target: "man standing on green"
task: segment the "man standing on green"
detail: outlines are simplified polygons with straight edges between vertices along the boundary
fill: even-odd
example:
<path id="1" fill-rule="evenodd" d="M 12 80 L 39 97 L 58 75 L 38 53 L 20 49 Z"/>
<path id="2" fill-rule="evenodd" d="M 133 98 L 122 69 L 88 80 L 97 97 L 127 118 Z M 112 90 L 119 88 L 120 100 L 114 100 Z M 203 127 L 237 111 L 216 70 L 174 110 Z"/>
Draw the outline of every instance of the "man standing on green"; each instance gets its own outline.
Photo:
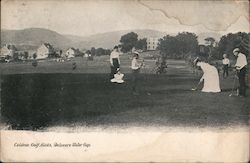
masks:
<path id="1" fill-rule="evenodd" d="M 247 67 L 247 62 L 246 55 L 242 53 L 241 53 L 239 48 L 237 48 L 233 50 L 233 55 L 237 57 L 237 61 L 236 62 L 235 67 L 238 73 L 239 83 L 239 96 L 241 96 L 245 97 L 246 95 L 246 85 L 245 81 L 246 71 L 247 70 L 246 65 Z"/>
<path id="2" fill-rule="evenodd" d="M 133 58 L 131 63 L 132 75 L 132 90 L 134 95 L 139 95 L 137 88 L 138 79 L 138 75 L 140 71 L 140 69 L 142 65 L 142 63 L 141 65 L 138 61 L 139 57 L 139 53 L 137 52 L 133 52 Z"/>

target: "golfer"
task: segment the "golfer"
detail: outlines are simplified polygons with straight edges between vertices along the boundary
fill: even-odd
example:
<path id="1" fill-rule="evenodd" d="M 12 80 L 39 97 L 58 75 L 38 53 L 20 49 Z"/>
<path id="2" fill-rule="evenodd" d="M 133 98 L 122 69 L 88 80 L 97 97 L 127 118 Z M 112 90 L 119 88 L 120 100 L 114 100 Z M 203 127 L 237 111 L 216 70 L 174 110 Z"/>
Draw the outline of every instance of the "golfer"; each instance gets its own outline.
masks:
<path id="1" fill-rule="evenodd" d="M 217 68 L 216 67 L 209 64 L 205 62 L 201 61 L 197 58 L 195 61 L 196 65 L 201 68 L 203 72 L 203 76 L 201 77 L 200 82 L 204 81 L 204 85 L 202 89 L 202 92 L 212 92 L 214 93 L 221 92 L 219 81 L 219 77 Z"/>
<path id="2" fill-rule="evenodd" d="M 142 63 L 141 65 L 138 61 L 139 57 L 139 53 L 137 52 L 133 52 L 133 58 L 131 63 L 132 75 L 132 90 L 134 95 L 139 95 L 137 87 L 138 79 L 138 74 L 140 73 L 140 69 L 142 65 Z"/>
<path id="3" fill-rule="evenodd" d="M 239 80 L 239 96 L 241 96 L 245 97 L 246 95 L 246 86 L 245 79 L 247 62 L 246 55 L 242 53 L 241 53 L 239 48 L 235 48 L 233 51 L 234 56 L 238 57 L 237 58 L 236 62 L 235 67 L 236 68 Z"/>
<path id="4" fill-rule="evenodd" d="M 117 72 L 117 68 L 120 68 L 120 61 L 119 56 L 120 54 L 118 46 L 115 46 L 113 50 L 110 55 L 110 60 L 111 68 L 110 79 L 113 79 L 114 78 L 114 74 L 118 73 Z"/>
<path id="5" fill-rule="evenodd" d="M 230 61 L 227 56 L 227 54 L 223 54 L 223 58 L 222 62 L 223 66 L 223 78 L 229 77 L 228 76 L 228 69 L 230 65 Z"/>

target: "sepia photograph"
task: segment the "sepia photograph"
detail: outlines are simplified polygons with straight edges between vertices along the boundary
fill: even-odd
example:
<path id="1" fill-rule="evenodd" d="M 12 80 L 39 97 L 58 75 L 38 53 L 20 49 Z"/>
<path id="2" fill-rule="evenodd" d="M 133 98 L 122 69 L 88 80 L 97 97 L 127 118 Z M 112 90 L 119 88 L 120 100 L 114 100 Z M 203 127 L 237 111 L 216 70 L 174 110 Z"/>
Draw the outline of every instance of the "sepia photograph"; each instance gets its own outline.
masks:
<path id="1" fill-rule="evenodd" d="M 250 47 L 249 0 L 208 0 L 204 1 L 190 0 L 76 0 L 1 0 L 1 24 L 0 85 L 0 126 L 1 132 L 0 159 L 4 162 L 162 162 L 249 162 L 250 85 L 249 57 Z"/>

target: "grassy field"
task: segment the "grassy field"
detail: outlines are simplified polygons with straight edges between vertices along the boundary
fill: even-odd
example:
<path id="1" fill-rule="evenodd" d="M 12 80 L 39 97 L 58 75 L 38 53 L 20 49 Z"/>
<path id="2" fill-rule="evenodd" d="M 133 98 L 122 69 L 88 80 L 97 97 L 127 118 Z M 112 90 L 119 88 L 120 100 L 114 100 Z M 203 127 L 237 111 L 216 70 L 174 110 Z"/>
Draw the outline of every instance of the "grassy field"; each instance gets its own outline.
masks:
<path id="1" fill-rule="evenodd" d="M 109 83 L 109 73 L 110 70 L 107 56 L 95 58 L 95 61 L 88 61 L 83 58 L 76 58 L 72 61 L 61 63 L 51 61 L 39 62 L 37 67 L 32 67 L 31 63 L 7 64 L 0 64 L 1 76 L 1 110 L 2 122 L 16 129 L 35 129 L 72 124 L 92 126 L 116 125 L 125 126 L 153 126 L 222 127 L 245 126 L 249 125 L 249 98 L 229 97 L 230 92 L 233 84 L 233 75 L 226 79 L 221 79 L 221 87 L 223 91 L 216 94 L 190 90 L 199 82 L 200 75 L 195 75 L 184 61 L 180 60 L 168 60 L 169 67 L 166 74 L 157 75 L 152 72 L 154 65 L 154 60 L 145 60 L 146 67 L 141 70 L 139 87 L 140 92 L 140 96 L 133 96 L 131 88 L 131 76 L 129 67 L 130 61 L 128 56 L 121 56 L 121 69 L 125 76 L 125 84 L 119 84 Z M 77 69 L 72 71 L 72 62 L 77 62 Z"/>

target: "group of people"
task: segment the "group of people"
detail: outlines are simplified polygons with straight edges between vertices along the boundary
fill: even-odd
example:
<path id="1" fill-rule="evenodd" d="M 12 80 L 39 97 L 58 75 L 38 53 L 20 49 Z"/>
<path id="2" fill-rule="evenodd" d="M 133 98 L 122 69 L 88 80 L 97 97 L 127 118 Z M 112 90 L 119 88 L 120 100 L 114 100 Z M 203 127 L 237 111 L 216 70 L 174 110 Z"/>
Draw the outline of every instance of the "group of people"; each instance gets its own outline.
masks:
<path id="1" fill-rule="evenodd" d="M 124 78 L 123 80 L 124 74 L 121 73 L 120 68 L 120 59 L 119 57 L 121 53 L 120 47 L 117 46 L 116 45 L 110 55 L 110 63 L 111 67 L 110 80 L 112 83 L 124 83 Z M 139 53 L 135 51 L 133 53 L 133 57 L 131 62 L 132 80 L 132 88 L 133 94 L 137 95 L 138 93 L 137 87 L 138 75 L 140 71 L 140 69 L 143 65 L 143 63 L 139 63 L 138 58 L 139 60 Z"/>
<path id="2" fill-rule="evenodd" d="M 199 83 L 204 82 L 204 85 L 202 89 L 203 92 L 211 92 L 215 93 L 217 92 L 221 92 L 220 86 L 219 77 L 218 71 L 216 67 L 209 64 L 204 61 L 203 61 L 198 58 L 196 58 L 194 62 L 195 65 L 201 68 L 203 72 L 203 76 L 201 78 Z M 246 96 L 246 86 L 245 79 L 247 67 L 247 59 L 245 54 L 241 53 L 239 48 L 235 48 L 233 51 L 234 56 L 237 57 L 236 63 L 234 67 L 237 73 L 237 74 L 239 81 L 239 88 L 238 95 L 244 97 Z M 225 53 L 223 56 L 222 64 L 223 62 L 223 76 L 224 78 L 228 76 L 228 67 L 230 66 L 230 62 Z"/>
<path id="3" fill-rule="evenodd" d="M 203 72 L 203 76 L 201 78 L 199 83 L 204 83 L 203 85 L 202 92 L 212 92 L 214 93 L 221 92 L 220 85 L 219 76 L 218 71 L 216 67 L 199 58 L 194 59 L 194 66 L 195 64 L 198 68 L 199 66 Z M 234 67 L 236 69 L 239 81 L 239 96 L 246 96 L 246 85 L 245 81 L 247 61 L 246 56 L 245 54 L 241 53 L 239 48 L 237 48 L 233 50 L 233 53 L 236 58 L 237 57 L 236 63 Z M 121 52 L 119 47 L 115 46 L 113 51 L 111 52 L 110 57 L 111 70 L 110 77 L 110 81 L 116 83 L 124 83 L 123 76 L 125 75 L 120 72 L 120 61 L 119 57 Z M 132 78 L 132 90 L 134 94 L 138 94 L 137 87 L 138 79 L 138 75 L 140 71 L 140 69 L 143 65 L 143 63 L 139 63 L 138 58 L 139 60 L 139 53 L 137 52 L 133 52 L 133 58 L 131 62 Z M 230 61 L 225 53 L 223 56 L 222 64 L 223 62 L 223 76 L 225 79 L 228 75 L 228 69 L 230 65 Z"/>

